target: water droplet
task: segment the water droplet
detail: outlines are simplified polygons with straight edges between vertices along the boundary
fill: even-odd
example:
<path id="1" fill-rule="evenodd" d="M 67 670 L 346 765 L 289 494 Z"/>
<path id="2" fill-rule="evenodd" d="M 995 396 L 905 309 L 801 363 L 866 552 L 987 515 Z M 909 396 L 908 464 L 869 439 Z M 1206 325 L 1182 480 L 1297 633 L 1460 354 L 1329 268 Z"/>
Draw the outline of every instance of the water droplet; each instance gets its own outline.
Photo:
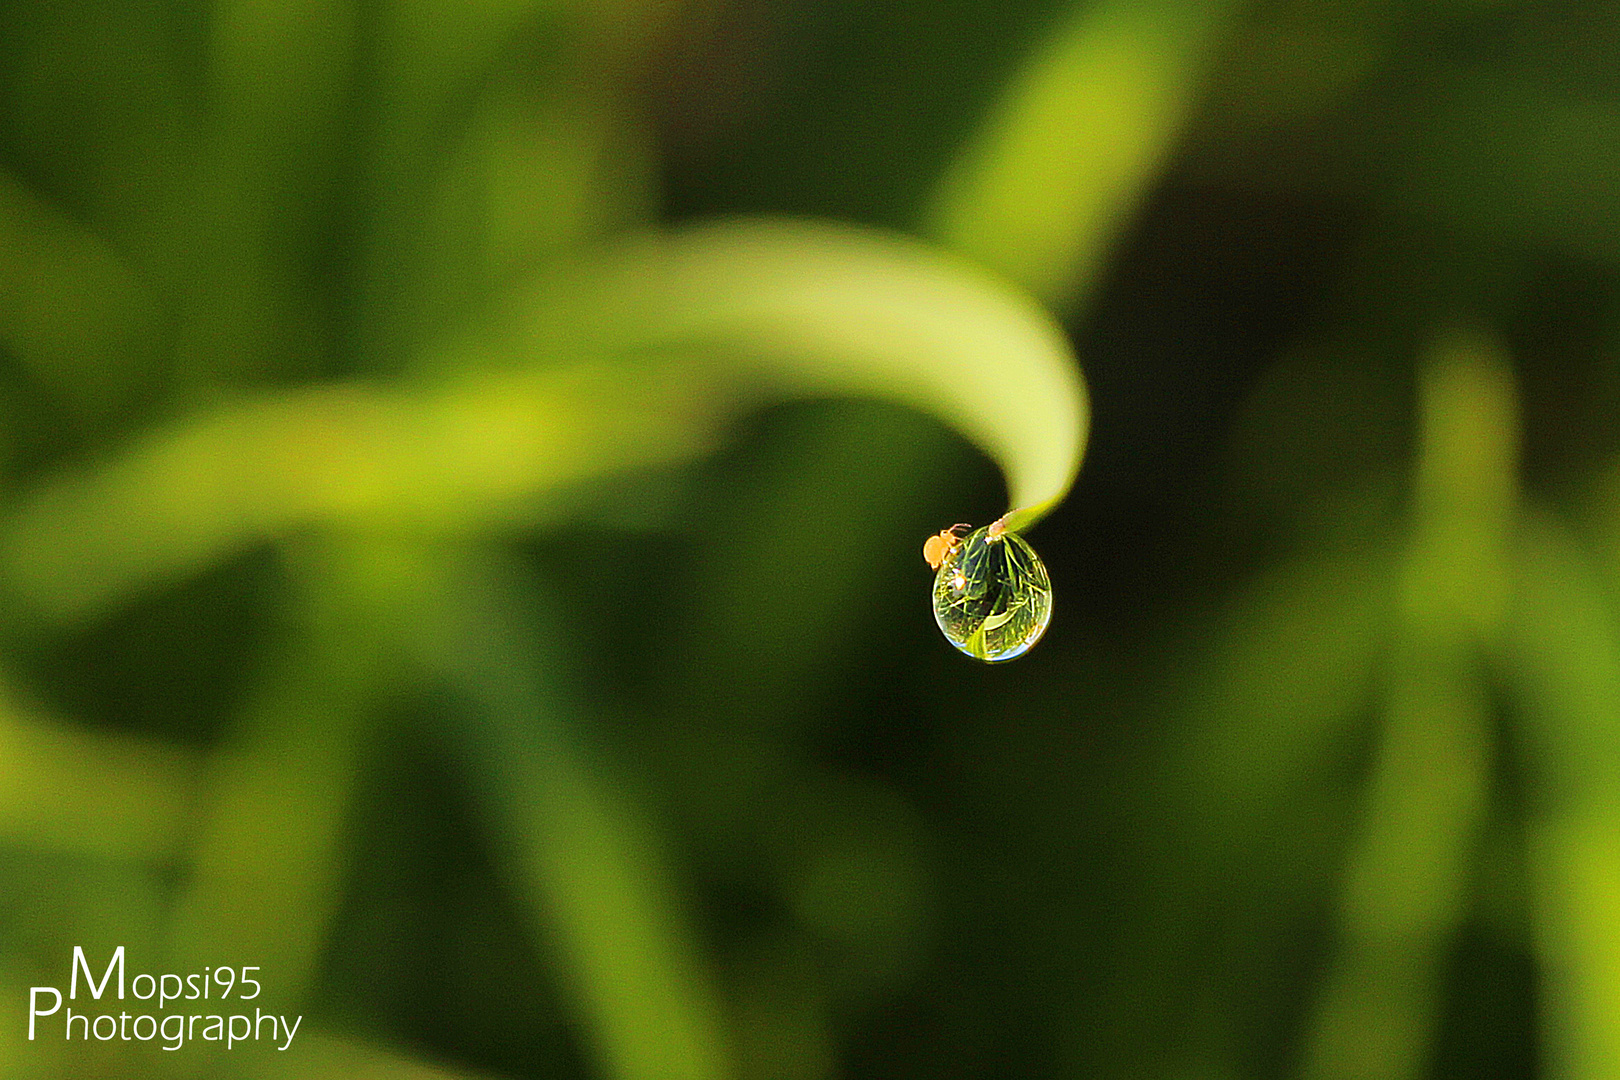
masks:
<path id="1" fill-rule="evenodd" d="M 933 589 L 934 615 L 943 635 L 965 654 L 990 662 L 1005 661 L 1022 655 L 1041 638 L 1051 617 L 1052 590 L 1046 569 L 1030 545 L 1015 533 L 995 532 L 988 526 L 976 530 L 949 549 L 939 566 Z"/>

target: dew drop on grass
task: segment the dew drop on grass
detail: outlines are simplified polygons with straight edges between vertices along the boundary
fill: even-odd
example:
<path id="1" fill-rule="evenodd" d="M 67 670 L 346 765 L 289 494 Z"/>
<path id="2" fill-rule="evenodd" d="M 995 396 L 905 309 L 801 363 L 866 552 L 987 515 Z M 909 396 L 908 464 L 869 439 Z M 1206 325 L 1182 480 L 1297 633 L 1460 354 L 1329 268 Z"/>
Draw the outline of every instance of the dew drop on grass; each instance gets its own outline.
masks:
<path id="1" fill-rule="evenodd" d="M 951 546 L 938 567 L 933 589 L 934 617 L 945 637 L 965 654 L 989 662 L 1006 661 L 1022 655 L 1041 638 L 1050 620 L 1053 595 L 1047 570 L 1029 544 L 1016 534 L 993 531 L 986 525 Z"/>

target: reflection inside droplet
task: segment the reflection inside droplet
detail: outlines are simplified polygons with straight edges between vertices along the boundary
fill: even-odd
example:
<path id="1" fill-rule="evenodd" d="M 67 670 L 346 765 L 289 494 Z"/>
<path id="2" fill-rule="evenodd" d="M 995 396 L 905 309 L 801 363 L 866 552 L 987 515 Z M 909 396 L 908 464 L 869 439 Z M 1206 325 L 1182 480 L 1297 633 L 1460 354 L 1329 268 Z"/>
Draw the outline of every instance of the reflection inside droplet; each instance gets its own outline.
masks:
<path id="1" fill-rule="evenodd" d="M 993 525 L 976 530 L 948 550 L 939 566 L 933 589 L 934 616 L 942 632 L 963 653 L 990 662 L 1009 660 L 1023 654 L 1041 638 L 1050 620 L 1052 601 L 1050 580 L 1044 565 L 1028 543 L 1016 534 L 992 531 Z"/>

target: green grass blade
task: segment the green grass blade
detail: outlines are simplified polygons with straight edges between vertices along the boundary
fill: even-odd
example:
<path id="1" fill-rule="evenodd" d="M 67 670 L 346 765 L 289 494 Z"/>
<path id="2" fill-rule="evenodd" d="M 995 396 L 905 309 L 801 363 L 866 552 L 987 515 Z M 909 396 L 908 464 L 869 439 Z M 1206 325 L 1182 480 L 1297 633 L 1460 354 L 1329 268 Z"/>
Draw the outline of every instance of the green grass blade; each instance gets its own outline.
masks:
<path id="1" fill-rule="evenodd" d="M 659 838 L 611 767 L 582 736 L 580 708 L 570 687 L 565 626 L 545 624 L 532 597 L 538 583 L 491 557 L 454 560 L 424 559 L 412 587 L 401 592 L 420 662 L 456 694 L 463 707 L 451 709 L 453 736 L 474 793 L 494 828 L 498 855 L 519 885 L 538 934 L 554 949 L 566 993 L 584 1022 L 602 1075 L 622 1080 L 722 1080 L 733 1075 L 719 1001 L 679 899 L 681 891 Z"/>
<path id="2" fill-rule="evenodd" d="M 1597 560 L 1564 525 L 1545 513 L 1530 517 L 1515 549 L 1517 577 L 1503 671 L 1524 717 L 1526 756 L 1539 785 L 1530 830 L 1535 903 L 1536 941 L 1543 990 L 1540 996 L 1547 1074 L 1569 1080 L 1597 1080 L 1620 1071 L 1620 1024 L 1613 1005 L 1620 997 L 1620 953 L 1615 946 L 1615 917 L 1620 908 L 1620 810 L 1614 798 L 1620 787 L 1620 735 L 1613 720 L 1620 711 L 1620 624 Z"/>
<path id="3" fill-rule="evenodd" d="M 1078 470 L 1088 417 L 1084 389 L 1060 329 L 1033 302 L 968 266 L 901 239 L 825 225 L 748 221 L 635 243 L 528 291 L 489 332 L 464 338 L 431 368 L 465 372 L 438 385 L 310 387 L 200 412 L 139 441 L 111 463 L 62 475 L 32 493 L 0 528 L 0 576 L 15 599 L 56 618 L 83 617 L 151 583 L 176 578 L 229 553 L 312 524 L 355 522 L 456 529 L 511 513 L 514 503 L 613 473 L 686 459 L 711 449 L 727 422 L 742 410 L 793 397 L 876 396 L 929 412 L 959 431 L 1002 465 L 1014 508 L 1008 528 L 1025 528 L 1063 497 Z"/>
<path id="4" fill-rule="evenodd" d="M 163 863 L 181 855 L 199 784 L 200 762 L 187 751 L 134 736 L 86 731 L 42 715 L 25 704 L 7 685 L 0 684 L 0 845 L 116 861 Z"/>
<path id="5" fill-rule="evenodd" d="M 591 352 L 696 354 L 739 395 L 755 402 L 802 396 L 874 396 L 928 412 L 959 431 L 1000 465 L 1006 476 L 1014 530 L 1032 525 L 1068 492 L 1081 463 L 1089 416 L 1084 386 L 1061 329 L 1033 300 L 967 263 L 898 236 L 824 223 L 753 219 L 716 225 L 628 245 L 565 285 L 553 283 L 520 310 L 532 312 L 515 321 L 510 351 L 527 356 L 585 342 Z"/>
<path id="6" fill-rule="evenodd" d="M 0 170 L 0 343 L 32 378 L 80 415 L 93 415 L 126 399 L 143 376 L 140 366 L 151 361 L 149 344 L 159 324 L 152 296 L 111 246 L 89 229 L 54 207 L 11 175 Z"/>
<path id="7" fill-rule="evenodd" d="M 1109 0 L 1075 6 L 1078 10 L 1028 63 L 937 188 L 925 229 L 931 236 L 1016 280 L 1050 303 L 1067 304 L 1084 292 L 1115 237 L 1167 155 L 1186 118 L 1195 91 L 1233 5 L 1217 0 Z"/>
<path id="8" fill-rule="evenodd" d="M 1486 815 L 1493 767 L 1492 710 L 1480 655 L 1503 635 L 1509 571 L 1507 554 L 1515 504 L 1518 437 L 1517 397 L 1505 359 L 1490 340 L 1455 334 L 1437 344 L 1422 373 L 1420 446 L 1412 535 L 1400 572 L 1397 637 L 1382 731 L 1359 835 L 1352 847 L 1337 920 L 1338 952 L 1329 966 L 1306 1044 L 1303 1077 L 1394 1080 L 1423 1076 L 1439 1021 L 1445 960 L 1463 919 L 1469 886 L 1468 874 Z"/>

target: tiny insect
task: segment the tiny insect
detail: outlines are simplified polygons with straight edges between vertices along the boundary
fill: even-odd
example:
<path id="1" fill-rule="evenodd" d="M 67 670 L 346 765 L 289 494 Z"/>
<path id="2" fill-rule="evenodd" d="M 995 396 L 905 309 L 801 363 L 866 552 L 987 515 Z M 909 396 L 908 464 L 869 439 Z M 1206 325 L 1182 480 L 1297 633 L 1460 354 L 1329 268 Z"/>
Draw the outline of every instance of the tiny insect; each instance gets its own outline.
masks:
<path id="1" fill-rule="evenodd" d="M 971 530 L 971 523 L 960 523 L 929 537 L 923 545 L 923 556 L 931 569 L 938 570 L 945 560 L 962 542 L 958 530 Z"/>

